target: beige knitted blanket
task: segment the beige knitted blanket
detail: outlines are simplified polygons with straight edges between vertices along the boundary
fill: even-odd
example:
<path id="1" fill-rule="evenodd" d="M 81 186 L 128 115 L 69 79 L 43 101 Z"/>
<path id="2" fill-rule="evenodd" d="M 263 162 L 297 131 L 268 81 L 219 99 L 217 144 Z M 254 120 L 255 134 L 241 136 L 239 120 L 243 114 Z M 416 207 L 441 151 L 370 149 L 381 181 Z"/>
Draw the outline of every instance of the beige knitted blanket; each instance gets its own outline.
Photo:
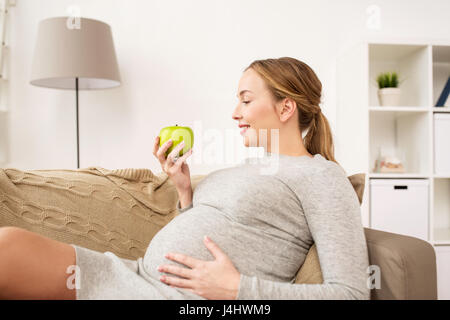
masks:
<path id="1" fill-rule="evenodd" d="M 110 251 L 123 258 L 134 259 L 143 256 L 150 241 L 157 232 L 179 213 L 176 208 L 178 195 L 171 181 L 163 171 L 156 175 L 150 169 L 124 169 L 110 170 L 99 167 L 89 167 L 84 169 L 74 170 L 55 169 L 51 170 L 20 170 L 12 168 L 0 169 L 0 226 L 18 226 L 66 243 L 71 243 L 102 252 Z M 191 176 L 193 190 L 206 175 Z"/>

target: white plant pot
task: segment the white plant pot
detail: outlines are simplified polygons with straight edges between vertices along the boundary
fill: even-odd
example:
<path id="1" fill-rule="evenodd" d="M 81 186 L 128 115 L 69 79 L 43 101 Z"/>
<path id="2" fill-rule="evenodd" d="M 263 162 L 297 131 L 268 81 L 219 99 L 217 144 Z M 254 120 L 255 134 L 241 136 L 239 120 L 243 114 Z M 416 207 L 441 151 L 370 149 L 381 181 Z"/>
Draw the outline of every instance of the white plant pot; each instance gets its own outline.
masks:
<path id="1" fill-rule="evenodd" d="M 400 92 L 400 88 L 383 88 L 378 90 L 378 95 L 379 101 L 381 106 L 398 106 L 399 104 Z"/>

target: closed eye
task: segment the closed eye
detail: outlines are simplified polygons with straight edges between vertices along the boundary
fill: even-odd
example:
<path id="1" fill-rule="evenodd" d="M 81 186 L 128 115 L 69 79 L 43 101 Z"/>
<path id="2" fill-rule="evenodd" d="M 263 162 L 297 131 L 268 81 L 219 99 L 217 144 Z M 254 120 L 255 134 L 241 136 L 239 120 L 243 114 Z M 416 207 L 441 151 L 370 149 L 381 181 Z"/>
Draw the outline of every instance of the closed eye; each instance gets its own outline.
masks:
<path id="1" fill-rule="evenodd" d="M 246 104 L 250 103 L 250 101 L 243 101 L 242 103 Z"/>

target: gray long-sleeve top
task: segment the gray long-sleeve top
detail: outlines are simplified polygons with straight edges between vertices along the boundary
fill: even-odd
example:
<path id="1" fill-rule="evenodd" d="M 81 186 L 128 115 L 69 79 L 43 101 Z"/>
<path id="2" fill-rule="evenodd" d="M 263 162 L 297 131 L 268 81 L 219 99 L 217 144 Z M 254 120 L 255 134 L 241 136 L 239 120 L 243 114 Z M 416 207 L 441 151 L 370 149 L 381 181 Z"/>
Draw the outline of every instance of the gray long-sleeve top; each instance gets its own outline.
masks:
<path id="1" fill-rule="evenodd" d="M 305 156 L 298 157 L 265 153 L 263 158 L 247 158 L 241 165 L 212 172 L 199 183 L 194 191 L 192 205 L 182 209 L 177 203 L 180 214 L 154 236 L 140 264 L 147 276 L 157 279 L 164 273 L 157 271 L 157 266 L 164 264 L 185 265 L 163 258 L 166 252 L 178 252 L 203 260 L 214 260 L 213 256 L 203 243 L 203 236 L 208 235 L 228 256 L 241 275 L 237 299 L 370 299 L 370 290 L 367 285 L 368 253 L 361 217 L 360 205 L 356 194 L 342 167 L 318 154 L 312 158 Z M 310 247 L 315 242 L 317 248 L 324 284 L 294 284 L 296 274 L 303 263 Z M 176 288 L 191 298 L 193 294 L 181 288 Z"/>

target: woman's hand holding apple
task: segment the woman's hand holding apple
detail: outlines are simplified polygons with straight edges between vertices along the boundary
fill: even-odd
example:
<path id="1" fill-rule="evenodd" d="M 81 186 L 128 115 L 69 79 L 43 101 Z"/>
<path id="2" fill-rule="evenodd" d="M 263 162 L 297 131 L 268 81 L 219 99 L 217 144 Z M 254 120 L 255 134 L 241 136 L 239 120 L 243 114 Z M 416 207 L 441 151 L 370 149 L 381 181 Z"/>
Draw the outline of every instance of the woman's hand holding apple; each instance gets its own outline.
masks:
<path id="1" fill-rule="evenodd" d="M 190 189 L 191 187 L 190 173 L 189 166 L 184 162 L 192 153 L 192 148 L 182 156 L 178 158 L 176 162 L 173 161 L 174 159 L 184 147 L 184 142 L 178 144 L 167 157 L 167 160 L 165 156 L 166 151 L 170 148 L 173 142 L 170 140 L 166 141 L 160 148 L 159 145 L 159 141 L 160 137 L 158 135 L 155 140 L 153 151 L 153 155 L 158 159 L 161 165 L 162 169 L 169 177 L 174 184 L 176 188 L 179 192 Z"/>

